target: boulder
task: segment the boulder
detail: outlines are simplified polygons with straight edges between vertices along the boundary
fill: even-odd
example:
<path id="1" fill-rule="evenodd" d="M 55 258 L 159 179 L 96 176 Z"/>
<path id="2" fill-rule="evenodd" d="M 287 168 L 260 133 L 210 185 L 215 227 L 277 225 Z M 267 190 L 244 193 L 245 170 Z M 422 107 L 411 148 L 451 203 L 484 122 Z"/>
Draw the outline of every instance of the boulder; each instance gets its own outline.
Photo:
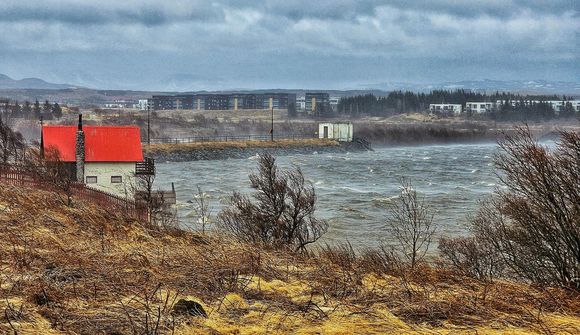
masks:
<path id="1" fill-rule="evenodd" d="M 177 315 L 182 315 L 199 316 L 207 318 L 207 314 L 204 309 L 202 305 L 197 302 L 192 300 L 180 299 L 173 307 L 173 313 Z"/>

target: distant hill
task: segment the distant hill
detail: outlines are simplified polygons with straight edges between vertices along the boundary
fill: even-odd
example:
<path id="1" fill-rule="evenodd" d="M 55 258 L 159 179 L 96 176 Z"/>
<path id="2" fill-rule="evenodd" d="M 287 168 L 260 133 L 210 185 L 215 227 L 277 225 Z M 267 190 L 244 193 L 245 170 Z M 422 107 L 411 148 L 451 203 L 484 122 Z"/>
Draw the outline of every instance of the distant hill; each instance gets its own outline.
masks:
<path id="1" fill-rule="evenodd" d="M 77 88 L 78 86 L 66 84 L 60 84 L 50 83 L 38 78 L 26 78 L 18 80 L 10 78 L 9 76 L 0 73 L 0 89 L 60 89 Z"/>

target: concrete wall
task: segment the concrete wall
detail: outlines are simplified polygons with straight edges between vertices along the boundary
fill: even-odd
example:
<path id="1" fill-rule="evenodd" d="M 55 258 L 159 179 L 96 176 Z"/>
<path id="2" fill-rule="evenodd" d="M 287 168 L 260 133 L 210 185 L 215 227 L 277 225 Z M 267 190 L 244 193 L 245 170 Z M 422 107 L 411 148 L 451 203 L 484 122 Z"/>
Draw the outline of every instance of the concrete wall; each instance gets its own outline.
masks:
<path id="1" fill-rule="evenodd" d="M 123 197 L 128 196 L 133 199 L 135 184 L 135 163 L 115 162 L 111 163 L 103 162 L 85 162 L 85 182 L 87 186 Z M 111 176 L 122 176 L 122 183 L 111 183 Z M 97 176 L 97 183 L 86 183 L 87 178 Z"/>

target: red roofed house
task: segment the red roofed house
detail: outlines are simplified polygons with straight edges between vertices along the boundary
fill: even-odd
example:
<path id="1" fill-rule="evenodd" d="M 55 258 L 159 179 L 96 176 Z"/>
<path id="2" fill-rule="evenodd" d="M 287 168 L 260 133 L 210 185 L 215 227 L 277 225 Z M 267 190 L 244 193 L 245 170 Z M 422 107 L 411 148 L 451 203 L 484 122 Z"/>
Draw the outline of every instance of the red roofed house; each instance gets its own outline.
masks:
<path id="1" fill-rule="evenodd" d="M 41 145 L 45 152 L 51 148 L 58 150 L 60 161 L 71 164 L 71 169 L 75 170 L 77 182 L 83 182 L 89 187 L 124 197 L 134 197 L 136 186 L 136 167 L 144 162 L 140 134 L 140 129 L 136 126 L 83 126 L 80 114 L 78 126 L 68 126 L 46 125 L 42 126 Z"/>

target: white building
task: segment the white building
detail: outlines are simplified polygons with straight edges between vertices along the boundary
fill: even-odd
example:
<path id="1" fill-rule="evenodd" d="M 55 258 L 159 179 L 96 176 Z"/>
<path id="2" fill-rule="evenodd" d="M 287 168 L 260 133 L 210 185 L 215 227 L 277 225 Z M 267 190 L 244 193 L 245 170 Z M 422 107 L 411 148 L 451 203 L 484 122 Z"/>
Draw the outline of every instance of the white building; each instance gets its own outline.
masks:
<path id="1" fill-rule="evenodd" d="M 461 114 L 462 110 L 462 105 L 460 104 L 431 104 L 430 103 L 429 108 L 432 113 L 444 113 L 457 115 Z"/>
<path id="2" fill-rule="evenodd" d="M 572 101 L 567 101 L 567 103 L 570 103 L 576 112 L 580 112 L 580 100 L 570 100 Z"/>
<path id="3" fill-rule="evenodd" d="M 42 126 L 41 145 L 46 159 L 57 159 L 70 167 L 70 171 L 75 173 L 77 182 L 84 183 L 88 187 L 119 196 L 133 198 L 138 187 L 136 178 L 138 174 L 154 174 L 153 161 L 144 161 L 140 137 L 140 129 L 136 126 L 83 126 L 80 115 L 78 126 L 64 126 L 46 125 Z M 54 152 L 58 152 L 58 158 L 52 156 Z"/>
<path id="4" fill-rule="evenodd" d="M 134 108 L 137 103 L 136 101 L 132 100 L 115 100 L 112 102 L 108 102 L 103 105 L 104 108 L 117 109 L 123 109 Z"/>
<path id="5" fill-rule="evenodd" d="M 342 142 L 351 142 L 353 139 L 353 127 L 352 123 L 348 122 L 340 122 L 336 123 L 319 123 L 319 129 L 318 134 L 320 139 L 333 139 Z"/>
<path id="6" fill-rule="evenodd" d="M 469 111 L 473 113 L 479 114 L 488 112 L 492 111 L 493 103 L 489 102 L 466 102 L 466 111 Z"/>
<path id="7" fill-rule="evenodd" d="M 567 100 L 562 100 L 560 101 L 546 101 L 546 103 L 550 104 L 555 112 L 560 112 L 564 109 L 566 105 L 570 104 L 574 110 L 576 112 L 580 112 L 580 101 L 576 100 L 572 100 L 566 101 Z"/>
<path id="8" fill-rule="evenodd" d="M 297 111 L 304 112 L 306 108 L 306 101 L 305 96 L 298 96 L 296 99 L 296 107 Z"/>
<path id="9" fill-rule="evenodd" d="M 332 96 L 330 97 L 329 98 L 329 102 L 330 106 L 335 113 L 337 110 L 338 104 L 340 101 L 341 97 L 336 96 Z"/>
<path id="10" fill-rule="evenodd" d="M 147 110 L 148 105 L 149 107 L 149 103 L 148 99 L 139 99 L 137 103 L 134 106 L 134 108 L 139 110 L 143 111 Z"/>

